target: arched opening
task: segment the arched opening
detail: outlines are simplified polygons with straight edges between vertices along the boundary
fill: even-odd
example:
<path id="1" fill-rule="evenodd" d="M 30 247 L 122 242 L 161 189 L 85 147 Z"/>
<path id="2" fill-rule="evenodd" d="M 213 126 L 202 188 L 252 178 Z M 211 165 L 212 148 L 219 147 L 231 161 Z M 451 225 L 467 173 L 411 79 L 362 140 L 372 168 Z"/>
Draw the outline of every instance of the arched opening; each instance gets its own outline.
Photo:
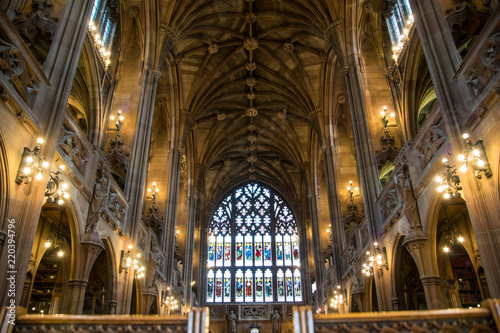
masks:
<path id="1" fill-rule="evenodd" d="M 112 267 L 108 259 L 107 251 L 109 251 L 105 244 L 105 250 L 103 250 L 95 261 L 89 276 L 89 281 L 85 292 L 85 296 L 83 308 L 83 314 L 110 314 L 111 310 L 109 304 L 113 296 L 113 280 L 111 275 Z"/>
<path id="2" fill-rule="evenodd" d="M 399 310 L 426 310 L 427 306 L 423 286 L 420 279 L 420 275 L 417 267 L 409 252 L 402 246 L 400 249 L 400 256 L 398 264 L 398 270 L 396 276 L 397 289 L 399 301 Z"/>
<path id="3" fill-rule="evenodd" d="M 259 183 L 251 182 L 234 189 L 225 196 L 215 211 L 210 224 L 207 257 L 207 303 L 298 302 L 302 302 L 302 283 L 301 278 L 299 240 L 297 226 L 294 215 L 288 205 L 278 193 L 270 188 Z"/>
<path id="4" fill-rule="evenodd" d="M 439 270 L 441 278 L 442 298 L 447 301 L 449 307 L 458 307 L 463 308 L 478 307 L 480 302 L 485 298 L 489 296 L 485 279 L 480 279 L 480 275 L 482 270 L 479 252 L 474 234 L 472 228 L 469 215 L 464 201 L 460 198 L 453 198 L 445 201 L 440 208 L 437 229 L 437 249 Z"/>
<path id="5" fill-rule="evenodd" d="M 38 224 L 34 243 L 32 251 L 32 258 L 31 265 L 33 265 L 34 278 L 30 279 L 31 285 L 24 285 L 24 293 L 23 298 L 28 300 L 27 305 L 28 313 L 57 314 L 65 311 L 68 301 L 67 296 L 69 276 L 71 261 L 71 240 L 69 223 L 67 211 L 65 207 L 57 204 L 48 203 L 43 206 Z"/>
<path id="6" fill-rule="evenodd" d="M 421 128 L 425 121 L 431 113 L 432 110 L 436 107 L 437 103 L 437 98 L 436 93 L 433 86 L 431 81 L 430 85 L 425 92 L 421 99 L 418 107 L 416 124 L 417 126 L 417 132 Z"/>

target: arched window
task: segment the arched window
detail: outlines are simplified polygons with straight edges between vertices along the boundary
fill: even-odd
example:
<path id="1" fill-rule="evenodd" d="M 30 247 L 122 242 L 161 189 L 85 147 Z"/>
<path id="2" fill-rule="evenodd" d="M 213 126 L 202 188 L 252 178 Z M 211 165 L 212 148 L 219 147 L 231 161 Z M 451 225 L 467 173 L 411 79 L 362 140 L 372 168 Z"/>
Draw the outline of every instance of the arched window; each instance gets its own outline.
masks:
<path id="1" fill-rule="evenodd" d="M 391 1 L 389 4 L 389 14 L 386 19 L 387 19 L 387 24 L 391 38 L 394 53 L 397 54 L 403 47 L 405 41 L 409 34 L 410 29 L 413 24 L 414 19 L 410 5 L 408 0 L 398 0 L 397 2 Z"/>
<path id="2" fill-rule="evenodd" d="M 210 223 L 207 262 L 208 272 L 206 297 L 208 303 L 221 302 L 302 302 L 299 240 L 295 218 L 290 208 L 278 193 L 263 185 L 253 182 L 232 190 L 219 204 Z"/>

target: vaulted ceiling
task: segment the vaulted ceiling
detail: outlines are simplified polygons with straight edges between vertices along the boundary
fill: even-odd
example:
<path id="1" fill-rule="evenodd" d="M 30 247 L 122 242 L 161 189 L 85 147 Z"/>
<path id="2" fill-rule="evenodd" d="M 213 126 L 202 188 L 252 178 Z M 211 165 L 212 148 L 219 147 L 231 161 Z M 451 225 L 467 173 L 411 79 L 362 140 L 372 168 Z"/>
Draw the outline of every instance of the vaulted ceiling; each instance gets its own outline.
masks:
<path id="1" fill-rule="evenodd" d="M 302 190 L 304 173 L 308 172 L 313 155 L 319 152 L 325 95 L 325 70 L 328 58 L 334 57 L 334 53 L 325 41 L 326 32 L 335 31 L 336 13 L 345 10 L 343 1 L 304 0 L 287 1 L 255 0 L 201 1 L 169 1 L 164 3 L 163 33 L 175 39 L 175 43 L 170 52 L 171 62 L 176 72 L 179 106 L 183 114 L 193 118 L 192 128 L 186 142 L 186 149 L 195 178 L 202 174 L 206 193 L 225 192 L 238 183 L 251 179 L 260 180 L 296 197 Z M 159 87 L 158 95 L 162 94 L 167 87 Z"/>

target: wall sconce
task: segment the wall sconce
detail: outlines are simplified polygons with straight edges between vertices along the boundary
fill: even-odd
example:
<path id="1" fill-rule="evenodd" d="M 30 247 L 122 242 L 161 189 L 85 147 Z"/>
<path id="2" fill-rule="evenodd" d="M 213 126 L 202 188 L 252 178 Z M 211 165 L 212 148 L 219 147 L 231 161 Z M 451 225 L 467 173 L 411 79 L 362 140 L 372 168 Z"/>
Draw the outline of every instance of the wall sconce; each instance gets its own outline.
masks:
<path id="1" fill-rule="evenodd" d="M 355 195 L 354 196 L 354 191 L 358 191 L 360 189 L 356 186 L 353 187 L 353 183 L 351 180 L 350 183 L 348 187 L 347 188 L 348 192 L 349 191 L 350 196 L 350 200 L 351 204 L 353 203 L 353 199 Z"/>
<path id="2" fill-rule="evenodd" d="M 388 114 L 387 110 L 387 106 L 384 106 L 382 111 L 381 112 L 382 120 L 384 128 L 384 133 L 388 133 L 389 131 L 389 117 L 386 115 Z M 393 119 L 395 117 L 395 113 L 391 111 L 390 115 Z"/>
<path id="3" fill-rule="evenodd" d="M 466 172 L 467 168 L 467 165 L 470 165 L 475 171 L 475 177 L 481 180 L 482 176 L 479 172 L 483 172 L 487 178 L 492 177 L 492 171 L 481 139 L 474 144 L 469 140 L 469 134 L 465 133 L 462 136 L 468 146 L 468 150 L 466 150 L 459 155 L 458 158 L 462 165 L 460 168 L 460 172 Z"/>
<path id="4" fill-rule="evenodd" d="M 443 197 L 448 200 L 451 197 L 461 197 L 460 193 L 458 192 L 462 190 L 459 177 L 456 173 L 456 167 L 448 165 L 448 159 L 443 157 L 442 161 L 445 165 L 445 172 L 440 174 L 435 178 L 436 182 L 441 184 L 437 187 L 438 192 L 444 192 Z"/>
<path id="5" fill-rule="evenodd" d="M 139 252 L 134 259 L 131 255 L 132 245 L 129 245 L 129 248 L 127 252 L 123 251 L 122 249 L 121 254 L 121 255 L 119 271 L 120 275 L 123 270 L 126 273 L 128 273 L 131 266 L 134 268 L 134 278 L 142 278 L 144 275 L 144 268 L 143 266 L 139 266 L 139 260 L 140 256 Z"/>
<path id="6" fill-rule="evenodd" d="M 147 192 L 151 193 L 151 194 L 153 201 L 152 206 L 155 207 L 156 205 L 156 196 L 160 189 L 156 188 L 156 184 L 154 181 L 152 184 L 152 189 L 148 188 Z"/>
<path id="7" fill-rule="evenodd" d="M 70 195 L 66 191 L 68 185 L 60 176 L 62 173 L 60 169 L 56 172 L 50 172 L 50 178 L 47 184 L 45 194 L 48 197 L 46 202 L 51 203 L 56 202 L 60 205 L 64 204 L 64 199 L 69 199 Z M 64 165 L 61 165 L 61 169 L 64 169 Z"/>
<path id="8" fill-rule="evenodd" d="M 344 291 L 342 290 L 340 285 L 337 285 L 336 291 L 335 289 L 333 293 L 333 297 L 331 300 L 330 306 L 335 309 L 338 309 L 339 306 L 343 306 L 345 301 L 345 304 L 347 304 L 346 299 L 347 301 L 347 298 L 345 294 L 345 289 Z"/>
<path id="9" fill-rule="evenodd" d="M 25 184 L 29 184 L 32 180 L 33 175 L 38 180 L 42 178 L 44 171 L 49 165 L 43 158 L 39 157 L 39 153 L 41 144 L 43 144 L 43 139 L 39 138 L 37 141 L 37 146 L 32 150 L 25 146 L 24 148 L 22 156 L 16 178 L 15 182 L 19 185 L 24 181 Z"/>
<path id="10" fill-rule="evenodd" d="M 376 262 L 379 269 L 382 269 L 384 266 L 388 271 L 387 257 L 386 253 L 386 249 L 384 246 L 382 249 L 378 247 L 378 243 L 374 242 L 375 251 L 374 255 L 371 255 L 370 251 L 365 252 L 367 256 L 365 260 L 362 264 L 362 273 L 368 276 L 373 275 L 373 271 L 374 263 Z"/>
<path id="11" fill-rule="evenodd" d="M 449 246 L 459 243 L 463 243 L 465 239 L 461 234 L 459 230 L 455 220 L 452 218 L 448 218 L 447 210 L 445 210 L 445 219 L 440 230 L 442 233 L 443 245 L 444 243 L 443 250 L 444 252 L 448 253 L 450 250 Z"/>
<path id="12" fill-rule="evenodd" d="M 170 315 L 171 313 L 179 308 L 178 300 L 176 299 L 174 295 L 171 295 L 171 289 L 172 288 L 168 287 L 166 292 L 162 290 L 161 301 L 161 306 L 165 306 L 167 314 Z"/>
<path id="13" fill-rule="evenodd" d="M 104 62 L 106 67 L 109 66 L 110 62 L 109 57 L 110 59 L 110 51 L 107 51 L 104 47 L 104 41 L 101 40 L 100 37 L 99 33 L 96 32 L 97 28 L 94 24 L 94 22 L 93 21 L 89 21 L 88 29 L 92 37 L 94 42 L 94 46 L 98 52 L 100 56 L 102 61 Z"/>
<path id="14" fill-rule="evenodd" d="M 124 117 L 122 115 L 122 111 L 120 110 L 118 110 L 116 116 L 112 115 L 111 115 L 110 119 L 113 120 L 117 119 L 116 120 L 115 125 L 117 131 L 117 135 L 118 137 L 121 133 L 121 130 L 122 122 L 124 119 Z"/>

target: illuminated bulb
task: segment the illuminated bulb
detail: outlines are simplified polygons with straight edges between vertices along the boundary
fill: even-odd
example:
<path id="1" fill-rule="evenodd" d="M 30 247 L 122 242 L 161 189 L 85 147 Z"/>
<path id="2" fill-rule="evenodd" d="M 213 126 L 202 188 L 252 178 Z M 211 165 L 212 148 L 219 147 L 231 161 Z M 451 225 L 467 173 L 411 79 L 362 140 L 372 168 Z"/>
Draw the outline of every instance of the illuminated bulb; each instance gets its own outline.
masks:
<path id="1" fill-rule="evenodd" d="M 477 157 L 478 156 L 480 156 L 480 151 L 477 149 L 475 149 L 472 151 L 473 155 Z"/>
<path id="2" fill-rule="evenodd" d="M 440 176 L 438 176 L 435 178 L 436 182 L 441 183 L 443 180 L 444 179 Z"/>
<path id="3" fill-rule="evenodd" d="M 438 192 L 443 192 L 443 188 L 444 187 L 440 186 L 437 188 Z"/>
<path id="4" fill-rule="evenodd" d="M 63 170 L 65 170 L 65 165 L 60 165 L 60 169 Z"/>
<path id="5" fill-rule="evenodd" d="M 159 189 L 155 189 L 155 192 L 159 192 Z"/>
<path id="6" fill-rule="evenodd" d="M 44 141 L 43 138 L 38 138 L 37 141 L 38 144 L 43 144 Z"/>
<path id="7" fill-rule="evenodd" d="M 326 233 L 330 233 L 330 229 L 325 230 L 328 232 Z"/>
<path id="8" fill-rule="evenodd" d="M 60 205 L 62 205 L 64 203 L 63 199 L 60 199 L 56 202 Z"/>
<path id="9" fill-rule="evenodd" d="M 30 172 L 32 171 L 30 167 L 26 167 L 23 169 L 23 173 L 26 174 L 32 173 Z"/>
<path id="10" fill-rule="evenodd" d="M 46 241 L 48 242 L 44 242 L 46 243 L 44 244 L 46 248 L 50 247 L 51 243 L 50 245 L 50 242 Z"/>
<path id="11" fill-rule="evenodd" d="M 43 314 L 45 312 L 42 310 L 39 312 Z"/>
<path id="12" fill-rule="evenodd" d="M 62 252 L 64 251 L 59 251 L 58 254 L 59 257 L 62 257 L 64 253 Z"/>
<path id="13" fill-rule="evenodd" d="M 131 249 L 132 249 L 132 245 L 129 245 L 128 248 Z"/>
<path id="14" fill-rule="evenodd" d="M 32 156 L 28 156 L 26 160 L 27 163 L 32 163 L 34 159 L 33 158 Z"/>
<path id="15" fill-rule="evenodd" d="M 355 191 L 358 191 L 358 187 L 355 187 Z"/>
<path id="16" fill-rule="evenodd" d="M 156 183 L 154 182 L 151 184 L 154 186 L 156 186 Z"/>
<path id="17" fill-rule="evenodd" d="M 390 115 L 391 117 L 395 117 L 395 113 L 393 112 L 391 112 Z"/>
<path id="18" fill-rule="evenodd" d="M 139 254 L 137 254 L 138 259 L 141 255 Z"/>
<path id="19" fill-rule="evenodd" d="M 467 171 L 467 167 L 464 163 L 460 168 L 461 173 L 462 172 L 466 172 Z"/>
<path id="20" fill-rule="evenodd" d="M 70 197 L 68 193 L 64 193 L 63 197 L 65 198 L 63 199 L 69 199 L 69 197 Z"/>
<path id="21" fill-rule="evenodd" d="M 478 159 L 477 163 L 479 167 L 483 167 L 485 166 L 485 162 L 481 159 Z"/>
<path id="22" fill-rule="evenodd" d="M 67 189 L 68 188 L 68 184 L 66 183 L 62 183 L 62 185 L 61 185 L 63 189 Z"/>
<path id="23" fill-rule="evenodd" d="M 449 252 L 449 248 L 445 246 L 443 250 L 444 250 L 444 252 L 448 253 Z"/>
<path id="24" fill-rule="evenodd" d="M 469 138 L 469 134 L 467 133 L 463 133 L 462 137 L 464 138 L 462 139 L 468 139 Z"/>
<path id="25" fill-rule="evenodd" d="M 41 180 L 42 178 L 42 174 L 41 173 L 37 173 L 35 177 L 37 180 Z"/>
<path id="26" fill-rule="evenodd" d="M 382 258 L 383 257 L 379 254 L 378 256 L 377 254 L 377 260 L 381 260 Z"/>
<path id="27" fill-rule="evenodd" d="M 380 260 L 378 260 L 377 263 L 378 265 L 382 265 L 382 261 Z"/>
<path id="28" fill-rule="evenodd" d="M 350 192 L 351 188 L 350 185 L 349 187 L 348 185 L 347 190 L 349 190 Z"/>
<path id="29" fill-rule="evenodd" d="M 368 251 L 367 250 L 366 255 L 370 255 L 370 251 Z"/>
<path id="30" fill-rule="evenodd" d="M 458 238 L 459 242 L 462 243 L 464 242 L 464 238 L 461 236 L 459 237 Z"/>
<path id="31" fill-rule="evenodd" d="M 123 116 L 119 116 L 119 120 L 122 121 L 124 120 L 124 117 Z"/>
<path id="32" fill-rule="evenodd" d="M 448 161 L 448 159 L 447 158 L 443 158 L 442 161 L 442 162 L 446 164 Z"/>
<path id="33" fill-rule="evenodd" d="M 446 199 L 449 199 L 451 195 L 447 192 L 444 194 L 444 198 Z"/>
<path id="34" fill-rule="evenodd" d="M 372 262 L 376 260 L 375 259 L 372 255 L 370 258 L 371 263 Z"/>
<path id="35" fill-rule="evenodd" d="M 32 309 L 34 312 L 35 308 L 35 307 L 33 307 Z"/>
<path id="36" fill-rule="evenodd" d="M 131 266 L 130 262 L 127 262 L 126 265 L 126 267 L 130 267 Z"/>
<path id="37" fill-rule="evenodd" d="M 458 156 L 458 160 L 460 161 L 464 161 L 465 160 L 465 156 L 463 154 L 459 154 Z"/>
<path id="38" fill-rule="evenodd" d="M 382 117 L 385 117 L 386 113 L 385 111 L 381 111 L 381 113 L 380 113 Z"/>
<path id="39" fill-rule="evenodd" d="M 113 116 L 112 114 L 110 117 L 111 120 L 114 120 L 115 118 L 114 114 Z"/>
<path id="40" fill-rule="evenodd" d="M 378 243 L 376 242 L 373 243 L 374 246 L 378 246 Z"/>

